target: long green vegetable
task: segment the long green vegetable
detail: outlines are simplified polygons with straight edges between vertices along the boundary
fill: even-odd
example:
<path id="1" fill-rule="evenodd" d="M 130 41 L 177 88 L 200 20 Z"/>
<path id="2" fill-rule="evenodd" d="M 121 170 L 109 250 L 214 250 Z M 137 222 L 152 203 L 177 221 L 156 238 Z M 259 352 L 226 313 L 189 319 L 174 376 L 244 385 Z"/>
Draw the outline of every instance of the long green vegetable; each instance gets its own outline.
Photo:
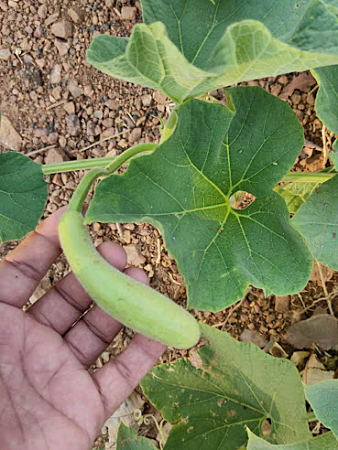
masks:
<path id="1" fill-rule="evenodd" d="M 62 247 L 69 263 L 76 277 L 89 294 L 106 312 L 127 326 L 151 338 L 176 348 L 189 348 L 195 345 L 199 338 L 199 326 L 193 316 L 169 299 L 152 289 L 130 278 L 108 264 L 99 254 L 93 244 L 86 228 L 83 224 L 83 218 L 80 212 L 69 210 L 62 216 L 59 226 L 59 234 Z"/>
<path id="2" fill-rule="evenodd" d="M 76 190 L 71 200 L 68 211 L 62 215 L 59 225 L 59 237 L 65 255 L 73 272 L 81 284 L 97 304 L 113 317 L 129 327 L 153 339 L 176 348 L 189 348 L 195 345 L 198 341 L 200 334 L 199 326 L 193 316 L 175 303 L 161 294 L 127 276 L 113 267 L 104 260 L 94 247 L 87 229 L 81 212 L 83 204 L 92 185 L 97 178 L 106 176 L 114 172 L 125 162 L 141 153 L 156 150 L 157 144 L 142 144 L 131 148 L 122 154 L 104 169 L 96 168 L 87 173 Z"/>

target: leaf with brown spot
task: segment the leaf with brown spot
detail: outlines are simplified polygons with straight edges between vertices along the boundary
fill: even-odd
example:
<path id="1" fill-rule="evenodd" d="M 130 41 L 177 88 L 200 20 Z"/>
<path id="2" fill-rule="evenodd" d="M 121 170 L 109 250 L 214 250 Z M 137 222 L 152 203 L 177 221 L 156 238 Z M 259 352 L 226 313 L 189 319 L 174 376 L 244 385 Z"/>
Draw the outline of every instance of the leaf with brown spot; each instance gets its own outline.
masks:
<path id="1" fill-rule="evenodd" d="M 338 450 L 338 443 L 333 434 L 331 433 L 326 433 L 306 441 L 299 442 L 287 445 L 273 445 L 260 438 L 249 432 L 249 441 L 248 445 L 247 450 Z"/>
<path id="2" fill-rule="evenodd" d="M 173 424 L 164 450 L 195 450 L 200 448 L 210 450 L 235 450 L 245 445 L 247 441 L 246 426 L 259 435 L 263 435 L 262 425 L 267 418 L 271 421 L 270 441 L 277 444 L 306 440 L 311 437 L 308 427 L 303 386 L 295 365 L 287 360 L 274 358 L 261 351 L 258 347 L 250 343 L 242 343 L 235 340 L 226 333 L 201 324 L 203 338 L 208 338 L 208 343 L 198 351 L 201 362 L 200 368 L 194 367 L 189 360 L 178 360 L 172 365 L 163 364 L 152 369 L 155 377 L 148 375 L 142 383 L 143 392 L 160 411 L 164 419 Z M 169 391 L 173 399 L 168 399 Z M 175 371 L 169 371 L 173 366 Z M 177 405 L 174 409 L 173 402 Z"/>

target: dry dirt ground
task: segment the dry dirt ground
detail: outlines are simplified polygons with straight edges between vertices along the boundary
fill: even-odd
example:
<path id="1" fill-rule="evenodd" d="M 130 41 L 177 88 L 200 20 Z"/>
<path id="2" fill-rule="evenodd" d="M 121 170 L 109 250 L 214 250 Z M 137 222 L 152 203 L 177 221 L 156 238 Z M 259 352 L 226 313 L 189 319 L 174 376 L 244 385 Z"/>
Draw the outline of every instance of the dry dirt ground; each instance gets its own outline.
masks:
<path id="1" fill-rule="evenodd" d="M 144 142 L 157 142 L 159 135 L 160 117 L 166 119 L 173 105 L 163 94 L 113 79 L 96 71 L 86 62 L 85 53 L 94 35 L 104 33 L 128 37 L 134 24 L 142 19 L 139 1 L 103 0 L 99 2 L 62 0 L 0 0 L 0 110 L 9 120 L 10 141 L 0 141 L 0 153 L 15 150 L 29 156 L 39 164 L 117 155 L 132 145 Z M 241 302 L 218 313 L 192 311 L 198 319 L 243 340 L 251 340 L 276 356 L 297 358 L 300 370 L 304 369 L 307 359 L 300 359 L 296 351 L 304 349 L 304 344 L 285 340 L 285 332 L 288 327 L 317 313 L 329 313 L 329 305 L 336 316 L 338 311 L 338 274 L 316 265 L 309 284 L 299 295 L 284 297 L 264 297 L 262 291 L 251 288 Z M 95 224 L 90 227 L 96 245 L 108 239 L 118 242 L 126 249 L 129 264 L 141 267 L 147 272 L 152 286 L 182 305 L 186 300 L 184 281 L 177 269 L 175 262 L 165 249 L 161 235 L 155 228 L 147 224 Z M 314 107 L 317 85 L 310 73 L 286 75 L 247 83 L 258 85 L 289 103 L 294 110 L 305 131 L 305 146 L 295 162 L 294 171 L 318 171 L 330 165 L 328 154 L 333 136 L 324 128 L 315 113 Z M 49 197 L 45 212 L 45 217 L 67 203 L 84 172 L 70 173 L 49 176 Z M 63 277 L 68 270 L 65 258 L 59 258 L 48 272 L 30 302 L 34 302 L 54 283 Z M 124 330 L 91 369 L 99 368 L 117 354 L 129 343 L 132 331 Z M 326 369 L 337 371 L 336 352 L 305 345 L 306 350 L 316 355 L 323 362 Z M 115 426 L 110 423 L 110 429 L 105 428 L 97 444 L 113 448 Z M 190 352 L 169 349 L 161 361 L 168 362 L 188 356 Z M 143 423 L 140 433 L 156 440 L 158 432 L 152 420 L 149 425 Z M 0 257 L 4 257 L 17 242 L 0 245 Z M 147 403 L 138 405 L 146 413 L 152 412 L 159 422 L 160 415 Z M 225 102 L 225 91 L 221 89 L 209 94 Z M 119 415 L 130 416 L 128 408 Z"/>

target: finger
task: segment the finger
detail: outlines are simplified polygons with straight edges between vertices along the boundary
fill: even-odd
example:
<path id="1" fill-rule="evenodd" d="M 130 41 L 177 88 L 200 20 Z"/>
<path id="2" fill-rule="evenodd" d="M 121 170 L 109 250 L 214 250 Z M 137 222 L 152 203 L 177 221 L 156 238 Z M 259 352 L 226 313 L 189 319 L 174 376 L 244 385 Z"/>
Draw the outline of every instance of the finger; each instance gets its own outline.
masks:
<path id="1" fill-rule="evenodd" d="M 30 233 L 19 246 L 6 256 L 0 263 L 0 302 L 21 308 L 33 293 L 41 280 L 57 257 L 60 255 L 61 251 L 58 235 L 58 225 L 60 217 L 64 212 L 66 208 L 62 208 L 40 223 L 34 232 Z"/>
<path id="2" fill-rule="evenodd" d="M 150 339 L 142 335 L 136 335 L 125 351 L 113 360 L 97 371 L 92 375 L 93 379 L 97 385 L 105 408 L 106 418 L 110 416 L 131 393 L 156 362 L 166 349 L 165 345 Z"/>
<path id="3" fill-rule="evenodd" d="M 124 273 L 127 275 L 133 278 L 137 281 L 144 284 L 149 285 L 149 279 L 144 270 L 134 267 L 130 267 L 126 269 L 125 268 Z"/>
<path id="4" fill-rule="evenodd" d="M 79 283 L 73 273 L 70 273 L 59 282 L 29 309 L 28 313 L 41 323 L 50 327 L 63 336 L 70 328 L 90 306 L 93 300 Z M 110 242 L 104 242 L 97 249 L 105 259 L 113 266 L 119 270 L 124 270 L 126 263 L 126 254 L 122 247 L 117 244 Z"/>
<path id="5" fill-rule="evenodd" d="M 94 363 L 99 356 L 110 344 L 122 327 L 121 323 L 114 319 L 105 312 L 96 304 L 91 311 L 90 311 L 72 328 L 68 332 L 64 337 L 65 341 L 69 344 L 70 348 L 82 364 L 87 367 Z M 145 284 L 149 284 L 149 279 L 143 270 L 136 268 L 130 268 L 125 270 L 126 274 Z"/>

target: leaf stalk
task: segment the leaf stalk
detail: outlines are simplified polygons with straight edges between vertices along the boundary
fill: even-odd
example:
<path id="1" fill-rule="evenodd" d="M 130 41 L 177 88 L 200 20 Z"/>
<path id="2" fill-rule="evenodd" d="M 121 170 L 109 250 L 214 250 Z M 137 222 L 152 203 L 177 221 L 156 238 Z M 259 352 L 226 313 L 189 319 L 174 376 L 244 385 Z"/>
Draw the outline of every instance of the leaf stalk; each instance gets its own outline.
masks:
<path id="1" fill-rule="evenodd" d="M 151 152 L 155 150 L 158 144 L 146 143 L 147 144 L 142 144 L 132 147 L 124 152 L 113 160 L 107 165 L 107 158 L 103 158 L 105 165 L 97 167 L 88 172 L 82 179 L 73 196 L 69 204 L 69 210 L 80 212 L 82 211 L 83 204 L 93 183 L 99 178 L 105 177 L 113 173 L 129 160 L 135 157 L 140 153 Z"/>

